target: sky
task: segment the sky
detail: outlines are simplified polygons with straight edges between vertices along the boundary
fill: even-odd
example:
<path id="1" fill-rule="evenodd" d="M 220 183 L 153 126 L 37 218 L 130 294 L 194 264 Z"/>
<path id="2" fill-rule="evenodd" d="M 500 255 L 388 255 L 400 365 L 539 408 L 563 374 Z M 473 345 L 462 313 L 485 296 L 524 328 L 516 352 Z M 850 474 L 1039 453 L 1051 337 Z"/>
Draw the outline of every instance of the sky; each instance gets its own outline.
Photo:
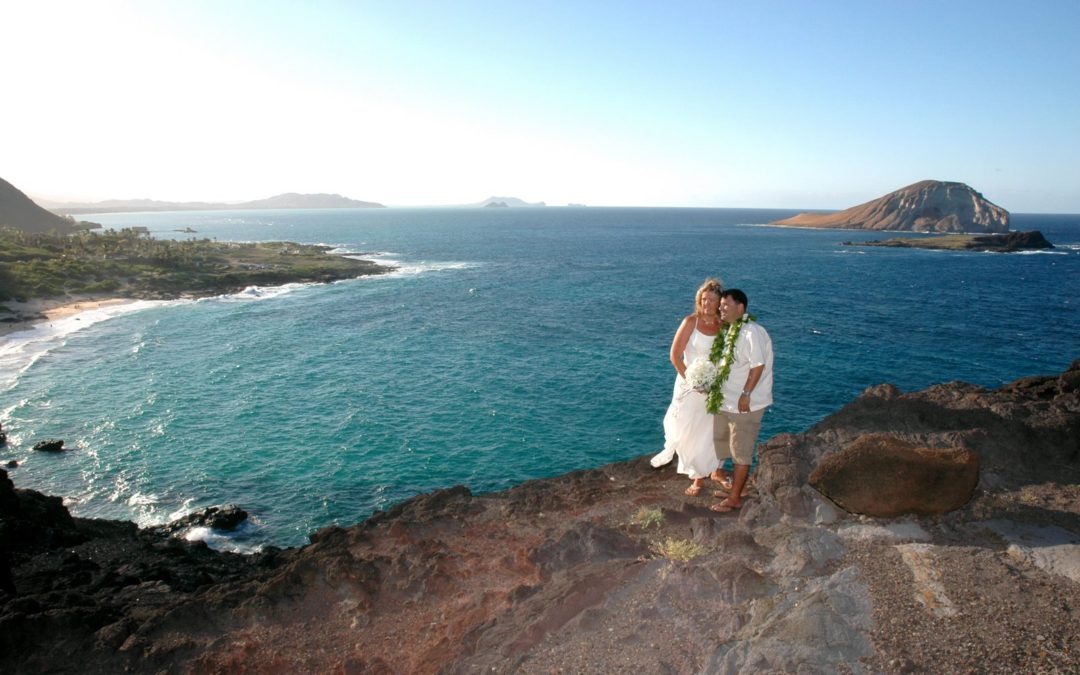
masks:
<path id="1" fill-rule="evenodd" d="M 845 209 L 923 179 L 961 181 L 1012 212 L 1080 213 L 1080 0 L 914 0 L 611 1 L 245 0 L 0 0 L 0 177 L 36 198 L 57 200 L 152 199 L 172 201 L 247 201 L 286 192 L 333 193 L 394 206 L 464 204 L 499 195 L 565 205 Z"/>

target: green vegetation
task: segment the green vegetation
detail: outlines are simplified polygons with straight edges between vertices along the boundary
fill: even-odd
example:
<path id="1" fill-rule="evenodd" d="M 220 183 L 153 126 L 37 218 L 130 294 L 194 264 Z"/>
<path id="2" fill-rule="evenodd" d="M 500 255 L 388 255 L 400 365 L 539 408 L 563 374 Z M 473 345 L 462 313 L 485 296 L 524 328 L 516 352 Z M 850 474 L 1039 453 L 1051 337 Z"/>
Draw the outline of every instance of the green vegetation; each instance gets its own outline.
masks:
<path id="1" fill-rule="evenodd" d="M 220 242 L 209 240 L 158 240 L 131 229 L 99 233 L 83 232 L 70 235 L 29 233 L 0 227 L 0 302 L 7 300 L 23 301 L 72 294 L 109 293 L 124 297 L 169 298 L 184 294 L 207 295 L 234 292 L 252 285 L 277 285 L 295 282 L 327 282 L 384 272 L 387 268 L 372 263 L 327 254 L 328 247 L 284 242 L 242 243 Z"/>
<path id="2" fill-rule="evenodd" d="M 664 516 L 661 508 L 655 508 L 641 507 L 634 515 L 632 519 L 632 523 L 639 526 L 643 529 L 647 529 L 651 527 L 659 528 L 664 522 Z"/>
<path id="3" fill-rule="evenodd" d="M 708 549 L 691 541 L 684 539 L 679 539 L 669 538 L 661 542 L 656 542 L 652 548 L 655 553 L 670 560 L 685 562 L 708 553 Z"/>

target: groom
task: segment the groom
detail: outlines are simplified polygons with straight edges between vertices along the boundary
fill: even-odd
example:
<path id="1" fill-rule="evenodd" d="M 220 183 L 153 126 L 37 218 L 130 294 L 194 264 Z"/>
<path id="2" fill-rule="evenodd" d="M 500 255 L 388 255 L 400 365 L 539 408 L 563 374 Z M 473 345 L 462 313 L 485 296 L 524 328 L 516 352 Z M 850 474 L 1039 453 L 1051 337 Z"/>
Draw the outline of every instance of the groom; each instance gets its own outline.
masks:
<path id="1" fill-rule="evenodd" d="M 720 408 L 714 415 L 714 449 L 721 462 L 728 456 L 732 456 L 734 467 L 730 493 L 716 492 L 723 500 L 709 508 L 720 513 L 738 510 L 742 504 L 742 491 L 747 481 L 755 447 L 765 409 L 772 404 L 773 356 L 771 340 L 765 329 L 747 315 L 748 298 L 739 288 L 722 291 L 719 309 L 721 321 L 726 325 L 721 334 L 732 336 L 734 331 L 734 345 L 724 344 L 724 361 L 731 360 L 730 371 L 726 379 L 718 383 L 722 397 Z"/>

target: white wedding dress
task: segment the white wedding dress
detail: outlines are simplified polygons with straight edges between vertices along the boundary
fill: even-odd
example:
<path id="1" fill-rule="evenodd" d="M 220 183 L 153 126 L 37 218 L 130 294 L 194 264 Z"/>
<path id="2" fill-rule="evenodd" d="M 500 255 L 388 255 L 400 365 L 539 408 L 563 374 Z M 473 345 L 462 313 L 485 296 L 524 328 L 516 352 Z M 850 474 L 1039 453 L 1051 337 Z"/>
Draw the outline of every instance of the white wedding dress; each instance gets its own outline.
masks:
<path id="1" fill-rule="evenodd" d="M 686 382 L 683 377 L 676 375 L 672 399 L 663 421 L 665 440 L 664 449 L 650 460 L 653 467 L 664 466 L 677 455 L 679 460 L 677 469 L 679 473 L 688 475 L 691 479 L 708 477 L 719 465 L 713 443 L 713 416 L 706 411 L 707 395 L 694 390 Z M 684 351 L 685 363 L 690 364 L 699 358 L 708 359 L 715 336 L 704 335 L 695 327 Z"/>

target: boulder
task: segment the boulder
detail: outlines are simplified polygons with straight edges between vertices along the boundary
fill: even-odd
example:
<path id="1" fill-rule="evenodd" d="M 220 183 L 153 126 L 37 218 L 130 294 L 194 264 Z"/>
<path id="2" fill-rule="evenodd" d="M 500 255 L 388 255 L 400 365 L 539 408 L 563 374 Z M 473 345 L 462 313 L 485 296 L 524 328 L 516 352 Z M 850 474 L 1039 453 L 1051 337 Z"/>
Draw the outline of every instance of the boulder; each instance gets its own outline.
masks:
<path id="1" fill-rule="evenodd" d="M 979 479 L 979 460 L 975 452 L 963 447 L 923 447 L 891 435 L 870 433 L 862 435 L 839 451 L 824 458 L 811 473 L 809 481 L 812 486 L 834 502 L 849 512 L 879 517 L 893 517 L 905 514 L 929 515 L 946 513 L 960 508 L 971 499 Z"/>
<path id="2" fill-rule="evenodd" d="M 246 511 L 234 505 L 212 506 L 196 511 L 160 527 L 158 529 L 171 534 L 195 527 L 206 527 L 222 531 L 232 531 L 247 519 L 248 515 Z"/>
<path id="3" fill-rule="evenodd" d="M 59 439 L 48 439 L 37 443 L 33 446 L 33 450 L 37 451 L 54 452 L 59 452 L 63 450 L 64 441 Z"/>

